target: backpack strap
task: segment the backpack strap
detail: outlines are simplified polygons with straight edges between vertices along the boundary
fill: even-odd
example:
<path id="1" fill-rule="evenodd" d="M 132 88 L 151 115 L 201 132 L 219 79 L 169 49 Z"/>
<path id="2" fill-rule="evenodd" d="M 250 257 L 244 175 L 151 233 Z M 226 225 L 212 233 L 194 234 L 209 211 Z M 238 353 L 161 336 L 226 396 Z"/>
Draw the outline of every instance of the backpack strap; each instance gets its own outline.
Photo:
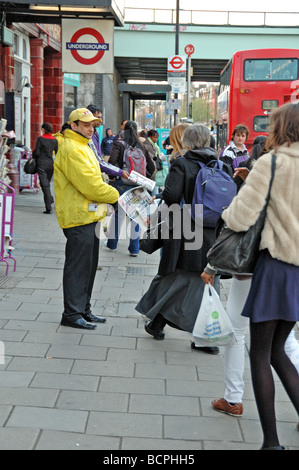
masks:
<path id="1" fill-rule="evenodd" d="M 209 167 L 212 166 L 213 168 L 216 167 L 220 170 L 223 170 L 224 162 L 220 160 L 213 160 L 209 162 L 205 165 Z"/>

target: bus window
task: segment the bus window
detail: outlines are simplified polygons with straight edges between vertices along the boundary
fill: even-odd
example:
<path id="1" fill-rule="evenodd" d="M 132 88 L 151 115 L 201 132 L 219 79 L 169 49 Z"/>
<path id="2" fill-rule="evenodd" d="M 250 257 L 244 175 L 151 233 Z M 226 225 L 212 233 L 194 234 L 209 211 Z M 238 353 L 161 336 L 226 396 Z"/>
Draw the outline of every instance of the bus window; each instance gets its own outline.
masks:
<path id="1" fill-rule="evenodd" d="M 262 109 L 265 110 L 270 110 L 278 108 L 278 100 L 263 100 L 262 103 Z"/>
<path id="2" fill-rule="evenodd" d="M 269 116 L 256 116 L 254 117 L 253 126 L 253 130 L 256 132 L 266 132 L 268 131 L 269 121 Z"/>
<path id="3" fill-rule="evenodd" d="M 298 75 L 298 59 L 285 58 L 283 59 L 249 59 L 244 61 L 244 81 L 268 81 L 293 80 L 297 79 Z"/>

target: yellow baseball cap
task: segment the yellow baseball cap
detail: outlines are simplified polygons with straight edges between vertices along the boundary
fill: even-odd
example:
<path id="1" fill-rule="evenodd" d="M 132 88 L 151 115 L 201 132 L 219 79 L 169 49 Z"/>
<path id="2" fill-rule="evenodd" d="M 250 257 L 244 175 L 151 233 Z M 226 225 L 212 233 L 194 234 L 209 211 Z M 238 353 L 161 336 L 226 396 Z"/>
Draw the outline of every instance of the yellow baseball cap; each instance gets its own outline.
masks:
<path id="1" fill-rule="evenodd" d="M 99 121 L 100 121 L 100 119 L 95 117 L 87 108 L 78 108 L 70 113 L 68 123 L 70 123 L 79 120 L 84 122 Z"/>

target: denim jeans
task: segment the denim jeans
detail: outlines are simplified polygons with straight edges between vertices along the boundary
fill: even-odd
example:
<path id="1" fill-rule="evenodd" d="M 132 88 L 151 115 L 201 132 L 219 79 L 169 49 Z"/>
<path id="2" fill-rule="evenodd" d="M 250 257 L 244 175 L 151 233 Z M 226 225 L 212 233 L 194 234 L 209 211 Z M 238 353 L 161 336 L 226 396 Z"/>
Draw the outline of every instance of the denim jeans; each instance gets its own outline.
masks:
<path id="1" fill-rule="evenodd" d="M 116 249 L 118 242 L 122 224 L 126 217 L 126 215 L 122 208 L 118 206 L 118 209 L 112 214 L 110 223 L 108 231 L 108 236 L 107 247 L 111 249 Z M 140 228 L 138 224 L 131 220 L 130 223 L 130 239 L 128 249 L 131 254 L 138 254 L 139 250 Z M 124 185 L 121 180 L 115 180 L 111 185 L 117 189 L 121 195 L 129 189 L 131 189 L 132 186 Z"/>

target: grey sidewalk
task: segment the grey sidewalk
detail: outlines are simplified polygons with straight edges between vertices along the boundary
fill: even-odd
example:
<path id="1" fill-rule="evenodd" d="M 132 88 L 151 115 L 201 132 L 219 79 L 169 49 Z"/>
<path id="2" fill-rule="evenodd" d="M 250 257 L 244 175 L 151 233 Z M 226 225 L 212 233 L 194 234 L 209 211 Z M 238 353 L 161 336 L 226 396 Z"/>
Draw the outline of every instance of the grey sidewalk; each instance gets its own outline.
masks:
<path id="1" fill-rule="evenodd" d="M 137 302 L 146 290 L 157 270 L 159 254 L 149 256 L 142 253 L 136 258 L 129 258 L 125 239 L 120 242 L 117 253 L 110 253 L 102 247 L 100 260 L 103 269 L 98 271 L 93 296 L 93 313 L 107 317 L 107 323 L 92 331 L 84 331 L 60 326 L 62 307 L 62 275 L 65 240 L 54 214 L 44 216 L 42 195 L 24 191 L 16 198 L 14 237 L 17 268 L 15 274 L 11 268 L 6 278 L 4 264 L 0 264 L 0 338 L 5 351 L 5 364 L 0 365 L 0 449 L 30 449 L 146 450 L 256 450 L 260 447 L 262 436 L 251 385 L 248 358 L 246 353 L 244 415 L 239 419 L 215 412 L 211 407 L 211 399 L 223 397 L 223 350 L 217 357 L 190 350 L 190 335 L 167 327 L 165 341 L 156 341 L 144 332 L 144 319 L 134 309 Z M 299 450 L 299 434 L 296 430 L 297 415 L 280 383 L 276 380 L 277 419 L 281 442 L 287 449 Z M 229 281 L 223 281 L 221 297 L 225 303 L 229 287 Z"/>

